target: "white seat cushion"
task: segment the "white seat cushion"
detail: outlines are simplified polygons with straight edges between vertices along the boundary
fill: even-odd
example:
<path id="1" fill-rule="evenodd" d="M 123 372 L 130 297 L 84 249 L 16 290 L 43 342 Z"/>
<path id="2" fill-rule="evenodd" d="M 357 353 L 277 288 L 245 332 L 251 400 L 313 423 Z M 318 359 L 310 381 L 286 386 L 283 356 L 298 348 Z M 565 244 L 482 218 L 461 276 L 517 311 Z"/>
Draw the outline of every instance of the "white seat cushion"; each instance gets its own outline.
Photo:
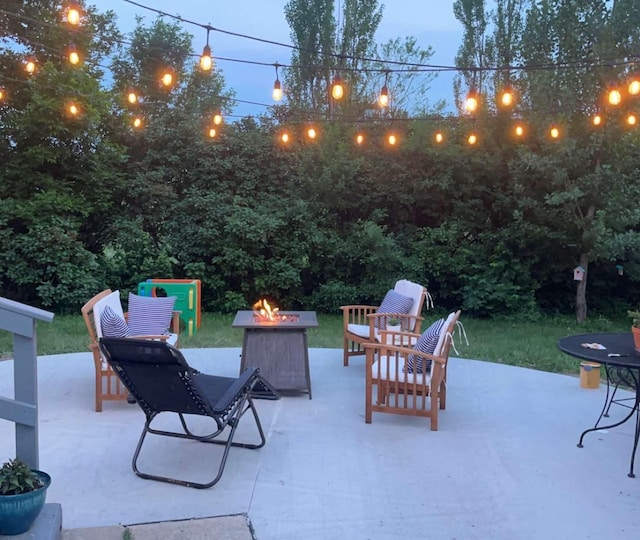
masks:
<path id="1" fill-rule="evenodd" d="M 352 324 L 348 324 L 347 328 L 348 332 L 358 336 L 366 339 L 370 339 L 370 326 L 368 325 Z M 374 339 L 379 342 L 379 334 L 378 330 L 374 327 Z"/>
<path id="2" fill-rule="evenodd" d="M 429 384 L 430 378 L 430 374 L 415 373 L 407 373 L 403 371 L 404 362 L 400 359 L 399 362 L 399 371 L 396 367 L 395 357 L 391 358 L 387 361 L 387 357 L 383 355 L 380 359 L 375 361 L 372 365 L 372 377 L 375 379 L 404 382 L 412 384 L 415 383 L 420 385 L 425 384 Z"/>

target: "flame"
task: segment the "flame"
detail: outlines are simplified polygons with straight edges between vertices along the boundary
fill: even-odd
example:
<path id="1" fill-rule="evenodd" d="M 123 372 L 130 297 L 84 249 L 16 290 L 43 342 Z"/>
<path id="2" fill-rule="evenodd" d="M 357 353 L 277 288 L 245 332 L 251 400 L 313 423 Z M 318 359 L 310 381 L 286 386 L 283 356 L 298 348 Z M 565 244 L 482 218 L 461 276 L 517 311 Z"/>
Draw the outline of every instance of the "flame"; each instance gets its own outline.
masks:
<path id="1" fill-rule="evenodd" d="M 278 314 L 279 308 L 274 306 L 273 308 L 266 299 L 261 299 L 253 305 L 253 310 L 255 314 L 259 320 L 268 321 L 275 321 L 280 319 Z"/>

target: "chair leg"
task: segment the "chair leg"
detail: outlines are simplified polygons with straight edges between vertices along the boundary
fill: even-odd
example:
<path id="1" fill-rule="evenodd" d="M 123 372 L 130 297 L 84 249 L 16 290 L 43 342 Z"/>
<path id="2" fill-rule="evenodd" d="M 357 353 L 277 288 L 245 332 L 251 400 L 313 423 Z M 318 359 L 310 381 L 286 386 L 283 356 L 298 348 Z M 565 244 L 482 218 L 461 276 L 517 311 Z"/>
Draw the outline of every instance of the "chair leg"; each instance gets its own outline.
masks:
<path id="1" fill-rule="evenodd" d="M 348 367 L 349 361 L 349 353 L 348 355 L 349 349 L 349 340 L 345 338 L 344 340 L 343 347 L 343 363 L 345 367 Z"/>
<path id="2" fill-rule="evenodd" d="M 439 405 L 440 409 L 444 410 L 446 407 L 446 382 L 444 379 L 440 384 L 439 392 L 438 393 L 440 397 L 439 398 Z"/>
<path id="3" fill-rule="evenodd" d="M 439 408 L 438 404 L 439 398 L 439 389 L 436 388 L 434 392 L 432 388 L 430 399 L 431 400 L 430 415 L 430 425 L 431 431 L 438 431 L 438 414 Z"/>
<path id="4" fill-rule="evenodd" d="M 100 373 L 96 373 L 95 380 L 95 412 L 102 412 L 102 377 Z"/>
<path id="5" fill-rule="evenodd" d="M 134 473 L 142 478 L 176 484 L 199 489 L 205 489 L 211 487 L 219 481 L 224 471 L 229 451 L 232 446 L 251 449 L 258 449 L 265 445 L 266 439 L 257 411 L 251 398 L 247 396 L 236 405 L 235 411 L 224 425 L 213 433 L 203 436 L 194 435 L 188 428 L 183 415 L 179 415 L 185 433 L 171 432 L 153 429 L 150 425 L 156 415 L 147 418 L 132 460 L 132 466 Z M 138 469 L 137 463 L 141 449 L 147 433 L 186 439 L 207 443 L 220 444 L 225 446 L 216 475 L 212 481 L 205 483 L 201 483 L 156 475 L 142 472 Z M 252 412 L 261 441 L 257 444 L 233 442 L 233 438 L 241 417 L 249 410 Z M 228 438 L 216 439 L 227 427 L 231 427 Z"/>
<path id="6" fill-rule="evenodd" d="M 372 421 L 372 385 L 367 381 L 366 388 L 365 397 L 366 401 L 365 406 L 365 423 L 370 424 Z"/>

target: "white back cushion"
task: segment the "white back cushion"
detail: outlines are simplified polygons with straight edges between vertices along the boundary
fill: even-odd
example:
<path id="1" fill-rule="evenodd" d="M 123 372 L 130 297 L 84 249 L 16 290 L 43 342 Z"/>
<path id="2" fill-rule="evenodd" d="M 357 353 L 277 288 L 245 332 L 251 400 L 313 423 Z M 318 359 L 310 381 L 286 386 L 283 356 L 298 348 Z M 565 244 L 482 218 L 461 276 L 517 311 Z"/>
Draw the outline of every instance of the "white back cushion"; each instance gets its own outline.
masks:
<path id="1" fill-rule="evenodd" d="M 115 291 L 110 294 L 96 303 L 93 308 L 95 328 L 98 339 L 103 337 L 102 333 L 101 316 L 106 306 L 111 307 L 115 314 L 124 319 L 124 314 L 120 299 L 120 295 L 119 291 Z"/>
<path id="2" fill-rule="evenodd" d="M 450 313 L 443 326 L 439 336 L 438 341 L 434 350 L 434 356 L 440 356 L 442 347 L 443 346 L 448 329 L 456 315 L 456 312 Z"/>
<path id="3" fill-rule="evenodd" d="M 394 291 L 402 295 L 413 299 L 413 303 L 408 314 L 415 317 L 420 315 L 419 310 L 422 307 L 421 302 L 421 296 L 424 290 L 423 286 L 406 280 L 398 280 L 394 287 Z M 411 328 L 412 331 L 415 327 L 415 321 Z"/>

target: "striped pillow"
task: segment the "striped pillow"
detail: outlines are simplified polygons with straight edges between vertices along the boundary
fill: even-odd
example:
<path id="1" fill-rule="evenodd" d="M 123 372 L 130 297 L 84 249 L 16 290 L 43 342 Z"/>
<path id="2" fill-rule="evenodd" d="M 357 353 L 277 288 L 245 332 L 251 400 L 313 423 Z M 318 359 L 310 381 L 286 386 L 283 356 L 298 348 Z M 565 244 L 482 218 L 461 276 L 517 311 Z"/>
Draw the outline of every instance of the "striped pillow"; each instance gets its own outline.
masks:
<path id="1" fill-rule="evenodd" d="M 164 297 L 151 297 L 139 296 L 129 292 L 128 316 L 129 336 L 156 335 L 162 335 L 168 333 L 171 323 L 173 313 L 173 309 L 177 298 L 176 296 Z"/>
<path id="2" fill-rule="evenodd" d="M 103 310 L 100 316 L 100 323 L 103 337 L 127 337 L 129 334 L 129 329 L 126 321 L 115 312 L 108 304 Z"/>
<path id="3" fill-rule="evenodd" d="M 385 313 L 402 314 L 408 314 L 413 304 L 413 299 L 402 295 L 393 290 L 389 290 L 378 309 L 377 313 L 381 314 Z M 386 329 L 386 317 L 380 317 L 376 319 L 376 324 L 378 329 Z"/>
<path id="4" fill-rule="evenodd" d="M 431 354 L 434 353 L 440 335 L 445 323 L 445 319 L 439 319 L 424 331 L 414 346 L 414 350 Z M 431 360 L 426 360 L 421 357 L 413 355 L 409 355 L 406 362 L 405 371 L 409 373 L 423 373 L 423 369 L 429 370 L 431 364 Z"/>

